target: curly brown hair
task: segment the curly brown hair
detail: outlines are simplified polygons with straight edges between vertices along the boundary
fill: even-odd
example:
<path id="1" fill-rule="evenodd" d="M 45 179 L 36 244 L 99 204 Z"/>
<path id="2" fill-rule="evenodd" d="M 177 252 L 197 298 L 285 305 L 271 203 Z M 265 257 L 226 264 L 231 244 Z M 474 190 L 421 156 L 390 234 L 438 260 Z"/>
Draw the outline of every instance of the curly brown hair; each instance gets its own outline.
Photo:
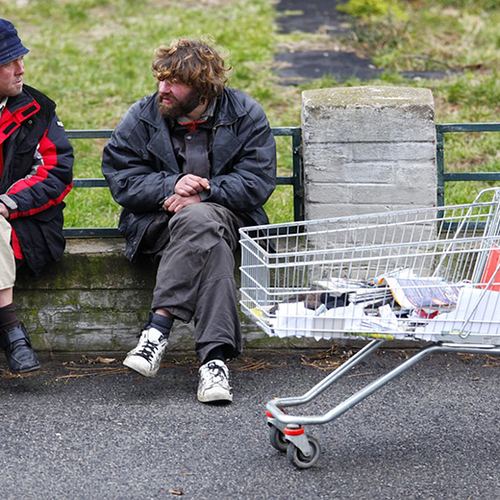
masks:
<path id="1" fill-rule="evenodd" d="M 225 67 L 223 57 L 203 40 L 194 40 L 181 38 L 173 41 L 169 46 L 162 45 L 155 50 L 155 56 L 152 63 L 152 70 L 156 80 L 168 80 L 174 83 L 183 83 L 197 90 L 203 99 L 209 100 L 220 95 L 227 81 L 226 73 L 231 69 Z"/>

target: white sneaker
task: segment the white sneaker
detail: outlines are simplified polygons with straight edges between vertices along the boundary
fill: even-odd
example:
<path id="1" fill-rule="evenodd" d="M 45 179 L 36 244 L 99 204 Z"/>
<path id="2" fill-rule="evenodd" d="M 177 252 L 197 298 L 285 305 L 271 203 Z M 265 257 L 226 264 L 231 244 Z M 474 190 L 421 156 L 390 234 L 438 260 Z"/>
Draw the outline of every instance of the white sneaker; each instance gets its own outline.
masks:
<path id="1" fill-rule="evenodd" d="M 232 402 L 233 398 L 232 389 L 229 384 L 229 372 L 227 367 L 223 361 L 219 360 L 213 360 L 203 365 L 199 369 L 199 383 L 197 396 L 199 401 L 204 403 L 213 402 Z"/>
<path id="2" fill-rule="evenodd" d="M 168 344 L 167 338 L 156 328 L 150 327 L 142 332 L 137 346 L 128 353 L 126 358 L 123 362 L 124 365 L 146 377 L 154 377 L 160 368 L 161 360 Z"/>

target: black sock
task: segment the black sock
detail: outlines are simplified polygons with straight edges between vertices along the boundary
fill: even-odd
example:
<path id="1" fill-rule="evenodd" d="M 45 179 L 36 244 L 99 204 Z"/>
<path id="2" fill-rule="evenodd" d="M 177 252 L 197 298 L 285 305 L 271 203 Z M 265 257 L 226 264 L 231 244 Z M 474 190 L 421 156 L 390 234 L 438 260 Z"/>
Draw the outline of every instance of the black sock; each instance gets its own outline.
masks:
<path id="1" fill-rule="evenodd" d="M 8 331 L 20 325 L 22 323 L 18 319 L 15 312 L 15 307 L 14 302 L 8 305 L 0 308 L 0 326 L 3 330 Z"/>
<path id="2" fill-rule="evenodd" d="M 165 316 L 153 312 L 150 313 L 149 322 L 148 326 L 154 327 L 156 329 L 161 332 L 164 336 L 168 338 L 174 320 Z"/>
<path id="3" fill-rule="evenodd" d="M 226 357 L 224 351 L 224 346 L 217 346 L 209 351 L 204 361 L 204 364 L 214 360 L 220 360 L 224 362 L 226 361 Z"/>

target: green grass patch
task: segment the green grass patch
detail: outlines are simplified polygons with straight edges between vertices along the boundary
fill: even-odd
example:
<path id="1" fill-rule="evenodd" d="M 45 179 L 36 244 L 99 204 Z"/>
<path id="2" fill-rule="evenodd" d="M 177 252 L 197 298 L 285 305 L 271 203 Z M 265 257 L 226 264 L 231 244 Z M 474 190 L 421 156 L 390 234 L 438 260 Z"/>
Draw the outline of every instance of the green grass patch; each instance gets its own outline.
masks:
<path id="1" fill-rule="evenodd" d="M 32 50 L 25 58 L 26 69 L 25 82 L 45 92 L 58 102 L 58 113 L 67 129 L 88 129 L 113 128 L 132 103 L 156 90 L 156 83 L 150 70 L 154 49 L 180 36 L 191 37 L 209 36 L 220 49 L 231 66 L 230 85 L 248 92 L 262 104 L 274 126 L 281 125 L 279 108 L 287 106 L 286 98 L 279 96 L 271 69 L 275 47 L 274 28 L 275 11 L 271 3 L 265 0 L 235 0 L 178 2 L 165 0 L 39 0 L 17 7 L 15 2 L 3 6 L 2 16 L 14 22 L 24 43 Z M 119 210 L 105 189 L 75 189 L 67 198 L 66 227 L 115 226 Z M 89 140 L 74 140 L 76 159 L 74 170 L 75 178 L 101 177 L 100 164 L 103 141 Z M 280 139 L 280 173 L 289 172 L 291 168 L 290 147 Z M 276 195 L 273 199 L 277 217 L 289 217 L 288 202 L 283 195 Z M 290 125 L 299 125 L 295 117 Z M 280 203 L 287 205 L 286 209 L 279 208 Z"/>
<path id="2" fill-rule="evenodd" d="M 114 128 L 129 106 L 138 99 L 155 91 L 156 86 L 150 70 L 154 49 L 180 36 L 197 37 L 207 35 L 212 37 L 232 67 L 230 85 L 246 91 L 262 104 L 273 126 L 300 126 L 301 94 L 304 89 L 357 85 L 391 85 L 429 87 L 435 96 L 437 123 L 498 121 L 500 96 L 500 32 L 500 8 L 494 0 L 377 0 L 348 2 L 362 13 L 365 6 L 371 7 L 377 15 L 361 15 L 354 23 L 353 35 L 341 40 L 325 34 L 277 34 L 275 5 L 269 0 L 187 0 L 181 3 L 171 0 L 33 0 L 29 2 L 2 2 L 2 16 L 13 21 L 31 52 L 25 59 L 26 69 L 25 81 L 45 92 L 58 102 L 58 114 L 68 129 Z M 272 71 L 273 56 L 283 46 L 306 48 L 330 47 L 339 44 L 347 50 L 356 50 L 387 70 L 379 79 L 368 82 L 353 80 L 339 82 L 330 76 L 296 88 L 280 86 Z M 479 134 L 446 134 L 445 163 L 447 171 L 495 171 L 499 170 L 500 133 Z M 96 189 L 75 189 L 67 199 L 66 222 L 68 227 L 116 226 L 119 210 L 106 189 Z M 75 178 L 101 177 L 100 163 L 103 140 L 75 140 L 76 157 Z M 284 222 L 293 218 L 292 191 L 289 186 L 278 187 L 266 206 L 272 222 Z M 446 202 L 469 202 L 483 184 L 456 182 L 446 187 Z M 405 80 L 397 73 L 402 70 L 426 70 L 430 69 L 456 70 L 449 78 L 442 80 Z M 278 138 L 278 175 L 291 175 L 292 153 L 290 138 Z"/>

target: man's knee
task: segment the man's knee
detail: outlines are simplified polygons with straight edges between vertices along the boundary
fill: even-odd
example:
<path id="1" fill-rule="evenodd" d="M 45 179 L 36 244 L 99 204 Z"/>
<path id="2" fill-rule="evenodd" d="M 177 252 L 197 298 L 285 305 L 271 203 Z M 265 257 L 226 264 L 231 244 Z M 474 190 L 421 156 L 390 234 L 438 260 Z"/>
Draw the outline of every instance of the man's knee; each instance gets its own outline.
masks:
<path id="1" fill-rule="evenodd" d="M 0 239 L 6 241 L 10 244 L 11 234 L 11 226 L 10 224 L 4 217 L 0 216 Z"/>
<path id="2" fill-rule="evenodd" d="M 191 205 L 183 209 L 170 220 L 169 227 L 171 241 L 180 240 L 198 247 L 207 249 L 212 248 L 223 240 L 228 244 L 232 251 L 236 250 L 238 239 L 237 224 L 234 223 L 235 216 L 227 209 L 219 205 L 211 203 L 198 203 L 200 204 Z"/>
<path id="3" fill-rule="evenodd" d="M 0 215 L 0 289 L 6 289 L 11 288 L 14 286 L 16 274 L 16 265 L 13 251 L 10 243 L 11 235 L 11 225 Z"/>
<path id="4" fill-rule="evenodd" d="M 172 217 L 169 222 L 169 230 L 173 239 L 175 239 L 177 235 L 198 234 L 209 232 L 220 233 L 220 223 L 213 205 L 202 203 L 191 205 L 186 207 Z"/>
<path id="5" fill-rule="evenodd" d="M 197 203 L 186 207 L 176 214 L 170 219 L 170 227 L 180 224 L 190 225 L 191 224 L 199 225 L 209 221 L 213 220 L 213 206 L 205 203 Z"/>

